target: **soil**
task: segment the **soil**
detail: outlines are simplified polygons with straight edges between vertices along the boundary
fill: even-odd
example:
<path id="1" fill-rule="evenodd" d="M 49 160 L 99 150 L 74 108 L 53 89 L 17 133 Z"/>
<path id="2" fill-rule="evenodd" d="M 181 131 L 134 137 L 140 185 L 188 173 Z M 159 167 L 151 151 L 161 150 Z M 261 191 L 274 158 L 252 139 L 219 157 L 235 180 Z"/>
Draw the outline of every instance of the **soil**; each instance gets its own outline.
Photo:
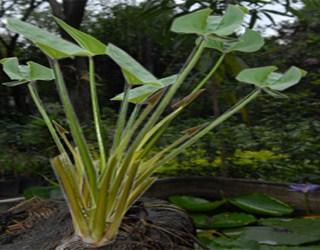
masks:
<path id="1" fill-rule="evenodd" d="M 194 249 L 195 239 L 195 229 L 190 218 L 180 209 L 171 205 L 164 201 L 152 199 L 143 199 L 135 204 L 127 213 L 123 221 L 118 235 L 115 240 L 108 245 L 98 249 L 103 250 L 189 250 Z M 62 201 L 52 201 L 35 198 L 19 204 L 0 215 L 0 250 L 54 250 L 65 240 L 73 236 L 71 220 L 66 204 Z M 63 250 L 87 250 L 92 249 L 76 239 L 72 242 L 64 246 Z"/>

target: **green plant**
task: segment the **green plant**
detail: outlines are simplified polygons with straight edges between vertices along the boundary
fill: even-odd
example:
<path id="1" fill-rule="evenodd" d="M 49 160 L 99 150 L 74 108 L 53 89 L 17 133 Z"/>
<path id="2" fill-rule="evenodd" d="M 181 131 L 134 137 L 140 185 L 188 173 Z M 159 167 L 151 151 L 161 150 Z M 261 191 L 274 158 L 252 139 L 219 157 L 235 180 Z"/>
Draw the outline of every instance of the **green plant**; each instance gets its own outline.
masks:
<path id="1" fill-rule="evenodd" d="M 235 105 L 213 121 L 189 129 L 179 138 L 155 154 L 150 154 L 153 146 L 173 120 L 192 102 L 203 92 L 203 87 L 216 71 L 227 53 L 236 51 L 245 52 L 254 52 L 262 47 L 264 41 L 257 32 L 248 29 L 239 39 L 231 36 L 242 24 L 246 12 L 242 7 L 230 5 L 224 16 L 211 15 L 212 9 L 204 9 L 178 18 L 172 23 L 171 31 L 179 33 L 194 34 L 198 36 L 194 50 L 178 75 L 158 79 L 124 51 L 112 44 L 105 45 L 93 37 L 73 28 L 59 19 L 55 20 L 79 45 L 71 43 L 32 25 L 13 19 L 8 19 L 8 29 L 23 35 L 43 51 L 49 58 L 51 69 L 30 61 L 25 65 L 19 65 L 17 58 L 6 58 L 1 60 L 4 70 L 13 82 L 6 83 L 9 87 L 26 83 L 33 99 L 49 130 L 61 154 L 51 160 L 52 166 L 64 192 L 69 206 L 76 237 L 93 246 L 102 246 L 111 241 L 117 233 L 123 217 L 128 209 L 148 188 L 157 179 L 152 175 L 157 169 L 180 153 L 245 106 L 263 92 L 276 96 L 283 96 L 280 92 L 298 83 L 305 72 L 293 66 L 285 74 L 275 73 L 276 67 L 272 66 L 244 70 L 236 77 L 240 81 L 255 85 L 255 89 Z M 99 154 L 95 156 L 85 138 L 71 103 L 58 60 L 78 56 L 89 58 L 89 81 L 95 128 Z M 95 80 L 94 55 L 107 55 L 120 66 L 126 81 L 124 93 L 113 98 L 122 102 L 111 148 L 107 153 L 103 132 Z M 194 87 L 190 94 L 172 105 L 173 109 L 169 114 L 164 114 L 174 95 L 195 66 L 205 49 L 217 49 L 221 56 L 204 79 Z M 36 81 L 55 79 L 60 98 L 62 102 L 72 137 L 72 141 L 66 136 L 67 130 L 56 122 L 50 119 L 37 92 Z M 135 107 L 127 120 L 129 103 Z"/>

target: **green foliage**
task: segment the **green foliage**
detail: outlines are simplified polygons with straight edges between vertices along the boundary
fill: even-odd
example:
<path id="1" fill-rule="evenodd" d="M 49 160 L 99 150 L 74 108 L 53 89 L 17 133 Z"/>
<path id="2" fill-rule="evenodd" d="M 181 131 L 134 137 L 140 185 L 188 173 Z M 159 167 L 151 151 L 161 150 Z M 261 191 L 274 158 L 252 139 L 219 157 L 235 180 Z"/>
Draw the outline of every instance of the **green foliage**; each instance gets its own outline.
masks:
<path id="1" fill-rule="evenodd" d="M 24 37 L 30 40 L 35 44 L 46 54 L 50 57 L 54 58 L 59 59 L 72 56 L 84 56 L 89 55 L 87 51 L 63 39 L 35 26 L 19 20 L 17 19 L 8 19 L 7 27 L 12 31 L 24 35 Z"/>
<path id="2" fill-rule="evenodd" d="M 253 213 L 256 214 L 274 216 L 279 216 L 288 215 L 292 213 L 294 211 L 293 208 L 286 204 L 274 198 L 264 194 L 260 193 L 252 193 L 248 194 L 244 194 L 227 200 L 230 202 L 235 206 L 236 206 L 247 212 Z"/>

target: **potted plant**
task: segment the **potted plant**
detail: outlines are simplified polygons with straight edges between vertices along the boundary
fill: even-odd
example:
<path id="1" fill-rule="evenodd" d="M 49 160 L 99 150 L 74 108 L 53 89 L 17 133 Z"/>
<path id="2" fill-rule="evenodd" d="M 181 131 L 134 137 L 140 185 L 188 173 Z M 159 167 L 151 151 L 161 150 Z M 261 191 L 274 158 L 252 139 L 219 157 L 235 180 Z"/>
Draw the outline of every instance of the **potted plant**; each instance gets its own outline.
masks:
<path id="1" fill-rule="evenodd" d="M 57 18 L 55 19 L 59 26 L 73 38 L 77 44 L 72 43 L 33 25 L 14 19 L 8 19 L 7 26 L 11 31 L 19 33 L 32 42 L 49 58 L 50 68 L 30 61 L 25 65 L 19 65 L 18 58 L 6 58 L 1 60 L 4 70 L 12 81 L 4 84 L 10 87 L 26 83 L 34 102 L 43 118 L 58 148 L 60 154 L 51 160 L 52 167 L 63 190 L 73 221 L 74 237 L 69 240 L 79 239 L 91 247 L 99 247 L 107 245 L 116 237 L 123 218 L 128 210 L 157 179 L 152 175 L 158 168 L 194 143 L 264 92 L 276 97 L 284 96 L 280 92 L 298 83 L 306 72 L 296 67 L 292 67 L 284 74 L 276 73 L 277 67 L 273 66 L 245 69 L 237 76 L 237 80 L 253 85 L 254 89 L 235 105 L 210 123 L 191 128 L 185 132 L 174 142 L 155 154 L 150 154 L 152 147 L 174 119 L 204 91 L 203 87 L 216 71 L 223 60 L 226 54 L 236 51 L 245 52 L 255 52 L 265 44 L 258 32 L 248 29 L 238 39 L 230 35 L 242 25 L 246 10 L 239 6 L 230 5 L 223 16 L 212 15 L 212 10 L 208 8 L 176 18 L 172 24 L 171 31 L 180 33 L 197 35 L 194 49 L 180 72 L 176 75 L 163 78 L 157 78 L 123 50 L 112 44 L 105 45 L 90 35 L 76 29 Z M 70 100 L 59 63 L 61 59 L 78 57 L 87 57 L 89 66 L 89 82 L 95 128 L 99 153 L 99 157 L 94 157 L 84 136 Z M 125 81 L 124 92 L 112 99 L 122 102 L 111 148 L 107 150 L 103 134 L 95 78 L 94 58 L 97 54 L 110 57 L 121 68 Z M 168 114 L 164 113 L 174 96 L 197 63 L 205 49 L 215 49 L 222 55 L 200 83 L 196 84 L 190 93 L 172 106 L 172 111 Z M 67 118 L 72 139 L 66 136 L 67 130 L 56 122 L 51 120 L 37 92 L 37 82 L 54 80 Z M 128 115 L 128 107 L 130 103 L 135 107 Z M 64 249 L 66 243 L 56 249 Z"/>

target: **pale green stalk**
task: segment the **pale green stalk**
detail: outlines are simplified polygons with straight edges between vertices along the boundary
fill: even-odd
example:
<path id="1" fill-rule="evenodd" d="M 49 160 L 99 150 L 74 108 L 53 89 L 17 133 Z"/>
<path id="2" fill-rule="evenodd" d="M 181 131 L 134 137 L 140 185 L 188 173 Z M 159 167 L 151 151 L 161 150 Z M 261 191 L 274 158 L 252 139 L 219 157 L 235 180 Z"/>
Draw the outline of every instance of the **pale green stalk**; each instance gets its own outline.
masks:
<path id="1" fill-rule="evenodd" d="M 38 94 L 36 87 L 34 86 L 34 82 L 32 82 L 28 84 L 28 88 L 32 98 L 38 110 L 46 124 L 50 133 L 60 152 L 62 154 L 66 152 L 64 147 L 54 127 L 52 122 L 45 109 Z"/>
<path id="2" fill-rule="evenodd" d="M 166 156 L 159 161 L 155 163 L 152 167 L 148 169 L 147 167 L 146 171 L 138 178 L 142 179 L 146 178 L 152 174 L 155 170 L 167 162 L 172 159 L 177 155 L 190 146 L 205 135 L 211 130 L 226 120 L 231 116 L 236 113 L 240 110 L 259 95 L 261 93 L 261 89 L 256 89 L 253 91 L 247 96 L 241 100 L 230 109 L 216 119 L 207 126 L 197 133 L 191 137 L 191 138 L 175 149 L 170 151 Z"/>
<path id="3" fill-rule="evenodd" d="M 206 76 L 196 87 L 192 92 L 191 94 L 194 93 L 202 88 L 207 82 L 214 74 L 220 66 L 223 61 L 225 57 L 225 54 L 222 54 L 219 58 L 217 62 L 216 62 L 214 66 L 211 70 Z"/>
<path id="4" fill-rule="evenodd" d="M 120 112 L 117 123 L 116 128 L 113 145 L 111 151 L 112 151 L 119 145 L 121 136 L 122 136 L 123 130 L 125 126 L 129 103 L 128 101 L 129 97 L 129 92 L 132 86 L 127 83 L 125 83 L 124 98 L 121 104 Z"/>
<path id="5" fill-rule="evenodd" d="M 62 102 L 64 107 L 74 141 L 78 148 L 84 165 L 85 165 L 86 175 L 90 184 L 90 188 L 94 199 L 96 199 L 97 194 L 96 185 L 97 184 L 96 173 L 91 156 L 89 150 L 88 145 L 85 140 L 81 127 L 75 113 L 69 97 L 68 93 L 61 71 L 58 61 L 52 59 L 53 68 L 55 76 L 57 88 Z"/>
<path id="6" fill-rule="evenodd" d="M 206 43 L 203 39 L 199 44 L 197 48 L 194 53 L 190 59 L 189 63 L 187 64 L 179 75 L 175 83 L 170 87 L 168 91 L 164 96 L 159 105 L 147 122 L 142 130 L 137 136 L 137 137 L 131 147 L 133 151 L 137 145 L 138 145 L 145 135 L 153 126 L 166 108 L 167 106 L 178 89 L 184 81 L 190 72 L 194 67 L 197 63 L 200 58 L 201 55 L 205 48 L 206 44 Z"/>
<path id="7" fill-rule="evenodd" d="M 101 117 L 99 105 L 97 92 L 95 78 L 94 59 L 91 57 L 89 57 L 89 68 L 90 88 L 92 105 L 94 121 L 96 132 L 97 139 L 100 153 L 100 167 L 101 167 L 100 171 L 104 170 L 106 166 L 106 160 L 107 162 L 106 156 L 106 152 L 104 144 L 103 134 L 102 130 Z"/>

